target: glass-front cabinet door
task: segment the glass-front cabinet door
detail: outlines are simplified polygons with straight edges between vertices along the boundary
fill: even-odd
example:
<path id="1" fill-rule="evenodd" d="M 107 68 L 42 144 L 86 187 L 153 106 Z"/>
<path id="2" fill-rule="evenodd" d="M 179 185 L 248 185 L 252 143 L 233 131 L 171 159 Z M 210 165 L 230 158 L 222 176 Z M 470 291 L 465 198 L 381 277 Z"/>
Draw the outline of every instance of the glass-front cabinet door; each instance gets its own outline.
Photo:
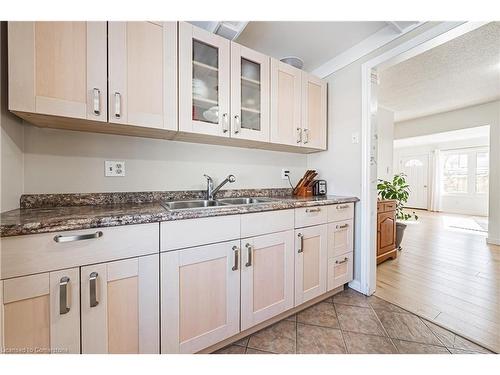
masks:
<path id="1" fill-rule="evenodd" d="M 267 56 L 235 43 L 231 43 L 231 137 L 259 141 L 269 141 L 269 68 L 270 60 Z"/>
<path id="2" fill-rule="evenodd" d="M 186 23 L 180 22 L 179 28 L 179 131 L 226 137 L 230 137 L 230 116 L 229 111 L 230 99 L 230 42 L 221 37 Z"/>

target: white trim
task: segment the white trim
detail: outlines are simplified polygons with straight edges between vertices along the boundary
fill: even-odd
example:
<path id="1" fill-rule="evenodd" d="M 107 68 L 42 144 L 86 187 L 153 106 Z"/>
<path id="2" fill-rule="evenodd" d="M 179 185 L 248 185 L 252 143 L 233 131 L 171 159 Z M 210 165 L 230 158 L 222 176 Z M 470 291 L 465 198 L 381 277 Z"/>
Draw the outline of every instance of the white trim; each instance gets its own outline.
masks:
<path id="1" fill-rule="evenodd" d="M 396 31 L 393 25 L 388 25 L 352 47 L 333 58 L 314 70 L 312 74 L 317 76 L 323 78 L 344 67 L 354 62 L 364 56 L 405 34 L 422 25 L 425 22 L 420 22 L 406 28 L 402 32 Z"/>
<path id="2" fill-rule="evenodd" d="M 361 284 L 360 284 L 359 280 L 352 280 L 352 281 L 348 283 L 348 285 L 350 288 L 360 292 L 362 292 L 361 288 Z"/>
<path id="3" fill-rule="evenodd" d="M 361 97 L 362 117 L 361 138 L 362 158 L 361 181 L 360 214 L 361 228 L 360 237 L 360 272 L 359 279 L 361 292 L 368 295 L 374 294 L 376 286 L 376 244 L 374 240 L 376 232 L 376 191 L 373 195 L 371 176 L 371 164 L 370 157 L 372 145 L 370 134 L 371 128 L 371 106 L 372 94 L 371 73 L 373 69 L 393 65 L 436 47 L 484 25 L 486 22 L 442 22 L 436 26 L 384 53 L 362 64 L 361 69 L 361 85 L 362 93 Z"/>

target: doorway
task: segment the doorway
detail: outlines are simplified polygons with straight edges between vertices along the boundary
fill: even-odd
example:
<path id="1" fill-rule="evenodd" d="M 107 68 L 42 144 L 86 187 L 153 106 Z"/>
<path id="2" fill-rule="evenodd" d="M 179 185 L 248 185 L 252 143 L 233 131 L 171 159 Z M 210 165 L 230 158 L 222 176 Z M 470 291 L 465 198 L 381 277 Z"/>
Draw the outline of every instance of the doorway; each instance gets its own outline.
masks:
<path id="1" fill-rule="evenodd" d="M 405 207 L 428 210 L 428 186 L 429 176 L 428 172 L 429 168 L 429 158 L 427 154 L 422 154 L 420 155 L 401 157 L 399 161 L 400 170 L 406 175 L 406 181 L 410 188 L 410 196 Z"/>

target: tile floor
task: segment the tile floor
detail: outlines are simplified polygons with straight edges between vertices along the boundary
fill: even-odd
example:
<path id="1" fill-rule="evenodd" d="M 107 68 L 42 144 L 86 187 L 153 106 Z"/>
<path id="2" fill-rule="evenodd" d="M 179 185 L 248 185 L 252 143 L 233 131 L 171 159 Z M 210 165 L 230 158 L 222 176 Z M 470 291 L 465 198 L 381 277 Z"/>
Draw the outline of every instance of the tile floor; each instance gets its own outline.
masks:
<path id="1" fill-rule="evenodd" d="M 346 290 L 297 314 L 236 342 L 216 352 L 222 354 L 342 354 L 346 353 L 367 354 L 389 354 L 394 353 L 417 354 L 443 354 L 492 353 L 487 350 L 457 335 L 381 299 L 375 296 L 367 297 L 351 289 Z"/>

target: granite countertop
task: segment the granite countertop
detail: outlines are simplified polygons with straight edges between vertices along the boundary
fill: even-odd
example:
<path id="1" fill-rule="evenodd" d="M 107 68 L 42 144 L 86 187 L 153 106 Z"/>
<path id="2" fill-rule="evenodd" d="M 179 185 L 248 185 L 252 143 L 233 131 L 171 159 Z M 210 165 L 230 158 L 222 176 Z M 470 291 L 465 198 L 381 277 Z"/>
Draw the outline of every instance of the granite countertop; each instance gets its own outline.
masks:
<path id="1" fill-rule="evenodd" d="M 177 210 L 170 210 L 163 207 L 160 202 L 144 202 L 138 203 L 133 201 L 124 203 L 85 205 L 59 206 L 53 206 L 33 208 L 21 208 L 2 213 L 0 217 L 0 237 L 5 237 L 30 234 L 115 226 L 197 218 L 248 213 L 313 206 L 352 202 L 358 201 L 357 197 L 329 196 L 303 198 L 284 195 L 280 196 L 272 195 L 273 201 L 248 205 L 233 205 Z"/>

